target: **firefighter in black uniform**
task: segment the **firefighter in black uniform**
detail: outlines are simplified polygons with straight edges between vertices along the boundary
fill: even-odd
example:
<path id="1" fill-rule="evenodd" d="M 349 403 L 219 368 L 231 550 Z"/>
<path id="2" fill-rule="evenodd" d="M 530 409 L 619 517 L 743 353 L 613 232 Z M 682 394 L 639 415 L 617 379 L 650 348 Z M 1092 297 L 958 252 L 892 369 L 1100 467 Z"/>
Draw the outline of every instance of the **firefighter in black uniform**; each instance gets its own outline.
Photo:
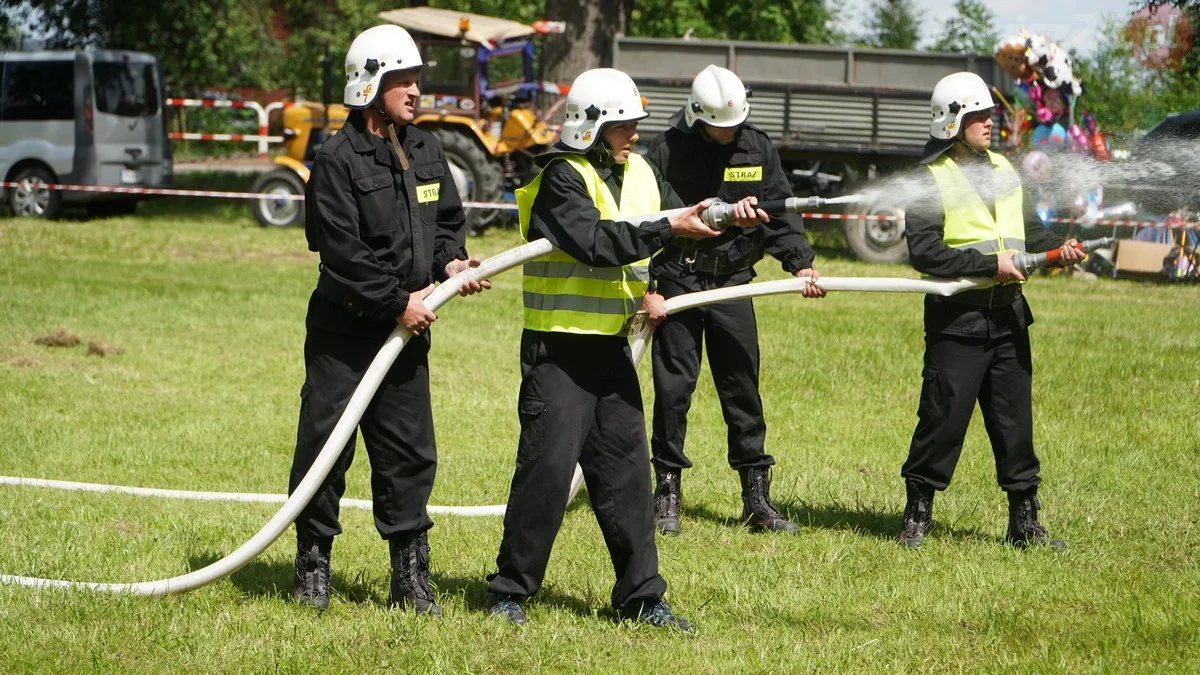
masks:
<path id="1" fill-rule="evenodd" d="M 965 72 L 944 77 L 935 87 L 931 101 L 933 116 L 922 164 L 929 169 L 929 183 L 906 212 L 906 233 L 913 268 L 930 276 L 991 278 L 992 285 L 947 297 L 926 296 L 924 309 L 925 353 L 917 424 L 902 471 L 908 496 L 899 541 L 906 547 L 920 546 L 930 524 L 934 491 L 948 488 L 977 399 L 994 453 L 998 484 L 1008 494 L 1009 516 L 1006 541 L 1020 547 L 1037 544 L 1062 548 L 1063 542 L 1049 539 L 1037 516 L 1040 463 L 1034 451 L 1031 391 L 1032 367 L 1028 327 L 1034 320 L 1020 287 L 1025 277 L 1014 265 L 1014 253 L 1063 247 L 1062 264 L 1071 265 L 1084 255 L 1025 214 L 1019 177 L 1004 157 L 990 151 L 993 101 L 990 90 L 979 76 Z"/>
<path id="2" fill-rule="evenodd" d="M 415 43 L 404 29 L 390 24 L 367 29 L 354 40 L 346 56 L 347 79 L 344 101 L 352 110 L 343 129 L 319 150 L 306 189 L 306 231 L 310 249 L 320 254 L 320 274 L 306 314 L 305 379 L 302 389 L 296 449 L 289 484 L 289 493 L 296 489 L 326 442 L 368 366 L 398 323 L 414 334 L 386 376 L 359 423 L 370 461 L 376 528 L 390 546 L 391 574 L 388 604 L 440 615 L 429 585 L 429 549 L 426 532 L 432 525 L 425 509 L 437 469 L 428 375 L 429 326 L 437 317 L 421 302 L 437 282 L 480 262 L 466 259 L 462 204 L 439 142 L 429 133 L 410 125 L 418 92 L 416 81 L 422 62 Z M 345 489 L 345 473 L 353 458 L 355 439 L 353 435 L 326 480 L 296 521 L 297 539 L 294 598 L 323 611 L 329 604 L 330 555 L 333 537 L 341 532 L 338 503 Z M 463 287 L 463 295 L 489 287 L 488 281 L 474 281 Z"/>
<path id="3" fill-rule="evenodd" d="M 769 469 L 776 460 L 764 450 L 766 429 L 759 389 L 759 347 L 753 303 L 749 298 L 686 310 L 662 320 L 661 301 L 679 294 L 745 284 L 755 277 L 753 267 L 767 251 L 791 274 L 815 280 L 820 277 L 812 265 L 815 254 L 805 239 L 800 215 L 790 215 L 769 221 L 755 229 L 730 229 L 718 238 L 702 241 L 676 241 L 654 257 L 650 270 L 658 292 L 647 295 L 647 306 L 654 321 L 662 321 L 654 333 L 652 353 L 655 396 L 651 447 L 657 482 L 655 493 L 656 527 L 665 534 L 680 533 L 681 471 L 693 465 L 684 453 L 687 415 L 700 370 L 701 348 L 707 338 L 709 363 L 728 432 L 728 461 L 741 477 L 744 522 L 757 529 L 798 533 L 798 526 L 784 518 L 769 497 Z M 710 196 L 733 202 L 747 196 L 773 201 L 793 196 L 777 152 L 766 134 L 746 121 L 749 111 L 746 87 L 732 71 L 711 65 L 695 77 L 687 106 L 673 117 L 671 127 L 652 142 L 646 156 L 689 204 Z M 811 285 L 802 293 L 806 298 L 824 297 L 825 292 Z"/>
<path id="4" fill-rule="evenodd" d="M 626 221 L 631 217 L 683 205 L 646 161 L 632 152 L 638 121 L 646 116 L 638 89 L 626 74 L 603 67 L 580 74 L 569 91 L 560 143 L 536 159 L 544 170 L 518 193 L 521 229 L 526 240 L 547 239 L 559 250 L 524 266 L 524 326 L 521 349 L 522 382 L 518 403 L 521 433 L 496 572 L 488 577 L 492 614 L 522 625 L 527 619 L 520 603 L 539 589 L 566 508 L 570 482 L 576 462 L 582 467 L 594 512 L 601 528 L 617 578 L 610 599 L 619 616 L 688 631 L 688 622 L 675 616 L 663 597 L 667 585 L 659 573 L 649 486 L 650 472 L 640 389 L 627 336 L 638 332 L 633 318 L 647 287 L 649 256 L 678 237 L 711 237 L 717 234 L 696 217 L 703 203 L 670 220 L 664 218 L 640 226 Z M 749 199 L 736 206 L 737 227 L 759 221 Z"/>

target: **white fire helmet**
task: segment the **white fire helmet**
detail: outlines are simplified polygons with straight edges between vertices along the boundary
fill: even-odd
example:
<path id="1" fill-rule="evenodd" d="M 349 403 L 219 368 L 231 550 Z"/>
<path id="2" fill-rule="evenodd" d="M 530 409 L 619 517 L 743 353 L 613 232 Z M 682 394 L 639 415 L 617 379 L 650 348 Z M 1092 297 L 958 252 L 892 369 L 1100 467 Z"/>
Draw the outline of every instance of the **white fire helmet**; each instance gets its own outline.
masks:
<path id="1" fill-rule="evenodd" d="M 344 104 L 351 108 L 367 108 L 377 96 L 383 76 L 389 72 L 422 67 L 423 63 L 415 42 L 404 28 L 391 24 L 372 27 L 359 34 L 352 43 L 345 57 L 345 69 L 347 81 L 344 91 Z"/>
<path id="2" fill-rule="evenodd" d="M 560 135 L 560 141 L 569 148 L 582 151 L 591 148 L 600 135 L 602 125 L 612 123 L 640 120 L 648 116 L 643 107 L 642 98 L 633 80 L 626 73 L 610 68 L 599 68 L 586 71 L 575 79 L 567 95 L 565 110 L 566 117 Z"/>
<path id="3" fill-rule="evenodd" d="M 747 88 L 737 75 L 728 69 L 714 65 L 709 65 L 695 77 L 685 109 L 685 121 L 688 126 L 694 128 L 698 120 L 715 127 L 727 128 L 739 126 L 747 119 L 750 111 Z"/>
<path id="4" fill-rule="evenodd" d="M 962 118 L 969 113 L 982 110 L 990 110 L 995 105 L 989 88 L 980 76 L 971 72 L 958 72 L 942 78 L 934 88 L 930 103 L 932 116 L 930 127 L 930 136 L 935 139 L 948 140 L 955 138 L 962 128 Z"/>

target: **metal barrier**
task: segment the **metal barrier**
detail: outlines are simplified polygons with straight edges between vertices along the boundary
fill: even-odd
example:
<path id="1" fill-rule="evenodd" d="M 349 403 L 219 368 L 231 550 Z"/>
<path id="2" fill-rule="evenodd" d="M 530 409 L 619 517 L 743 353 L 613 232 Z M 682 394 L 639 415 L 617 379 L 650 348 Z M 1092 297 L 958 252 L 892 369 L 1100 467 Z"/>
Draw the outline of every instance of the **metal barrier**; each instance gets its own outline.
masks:
<path id="1" fill-rule="evenodd" d="M 226 108 L 254 110 L 257 116 L 259 125 L 258 134 L 228 134 L 173 132 L 168 134 L 169 138 L 176 140 L 222 141 L 257 142 L 259 158 L 267 158 L 267 143 L 277 143 L 285 141 L 282 136 L 268 136 L 268 111 L 255 101 L 241 101 L 207 98 L 198 99 L 178 98 L 167 98 L 166 105 L 174 107 Z M 273 109 L 276 104 L 271 104 L 268 108 Z"/>

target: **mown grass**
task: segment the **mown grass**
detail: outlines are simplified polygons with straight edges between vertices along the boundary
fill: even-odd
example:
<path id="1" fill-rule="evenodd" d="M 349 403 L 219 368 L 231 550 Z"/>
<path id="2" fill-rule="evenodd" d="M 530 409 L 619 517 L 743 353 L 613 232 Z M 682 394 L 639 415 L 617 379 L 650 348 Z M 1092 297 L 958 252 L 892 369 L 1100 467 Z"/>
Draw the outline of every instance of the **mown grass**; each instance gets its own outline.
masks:
<path id="1" fill-rule="evenodd" d="M 1005 508 L 980 420 L 973 424 L 955 482 L 935 503 L 935 532 L 922 551 L 906 552 L 894 544 L 904 497 L 898 473 L 915 419 L 921 352 L 920 300 L 917 296 L 840 293 L 818 302 L 783 296 L 758 301 L 769 450 L 778 458 L 773 495 L 803 527 L 800 537 L 754 535 L 740 528 L 737 478 L 724 461 L 724 426 L 707 373 L 696 394 L 687 446 L 698 467 L 684 475 L 685 534 L 660 541 L 661 564 L 675 608 L 700 626 L 696 636 L 683 636 L 614 623 L 607 606 L 612 571 L 585 499 L 573 506 L 560 533 L 543 593 L 529 605 L 530 625 L 516 630 L 485 617 L 485 575 L 493 569 L 501 521 L 440 516 L 431 535 L 436 588 L 447 615 L 438 622 L 386 610 L 387 555 L 367 512 L 348 511 L 334 553 L 334 605 L 322 618 L 290 604 L 291 533 L 233 577 L 184 596 L 156 599 L 0 587 L 0 651 L 8 671 L 372 671 L 376 670 L 666 672 L 921 671 L 1194 671 L 1200 668 L 1200 468 L 1200 312 L 1200 288 L 1041 276 L 1027 287 L 1034 309 L 1036 434 L 1044 468 L 1043 519 L 1071 548 L 1064 553 L 1014 551 L 1002 545 Z M 299 231 L 260 230 L 243 206 L 213 200 L 190 209 L 166 200 L 141 205 L 137 218 L 49 223 L 0 221 L 0 474 L 177 489 L 281 493 L 286 486 L 301 379 L 304 310 L 317 270 Z M 212 562 L 245 541 L 275 512 L 269 505 L 188 502 L 0 486 L 0 573 L 94 581 L 140 581 L 180 574 Z M 452 302 L 434 328 L 433 387 L 441 459 L 433 503 L 504 503 L 515 451 L 519 275 L 509 274 L 486 296 Z M 912 275 L 906 268 L 865 265 L 833 254 L 819 265 L 825 276 Z M 510 231 L 470 240 L 473 253 L 491 255 L 518 243 Z M 48 347 L 33 341 L 60 329 L 79 335 L 78 347 Z M 351 469 L 349 497 L 369 497 L 366 465 Z M 118 348 L 104 356 L 88 355 L 88 340 Z M 776 264 L 762 263 L 763 277 L 779 277 Z"/>

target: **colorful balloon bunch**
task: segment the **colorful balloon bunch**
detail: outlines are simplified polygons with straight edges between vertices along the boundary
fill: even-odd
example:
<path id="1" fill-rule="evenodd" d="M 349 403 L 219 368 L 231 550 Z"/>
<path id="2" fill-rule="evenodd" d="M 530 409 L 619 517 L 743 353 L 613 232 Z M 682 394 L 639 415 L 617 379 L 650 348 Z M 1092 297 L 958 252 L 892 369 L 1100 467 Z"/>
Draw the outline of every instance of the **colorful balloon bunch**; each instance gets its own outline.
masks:
<path id="1" fill-rule="evenodd" d="M 1083 83 L 1075 76 L 1072 61 L 1067 51 L 1044 36 L 1031 34 L 1023 29 L 1018 33 L 1000 40 L 994 49 L 994 57 L 1005 72 L 1016 80 L 1015 106 L 1008 106 L 1011 115 L 1001 137 L 1013 149 L 1025 147 L 1047 152 L 1066 150 L 1088 155 L 1100 160 L 1108 160 L 1110 155 L 1107 140 L 1090 115 L 1084 114 L 1079 125 L 1075 123 L 1075 105 L 1084 92 Z"/>

